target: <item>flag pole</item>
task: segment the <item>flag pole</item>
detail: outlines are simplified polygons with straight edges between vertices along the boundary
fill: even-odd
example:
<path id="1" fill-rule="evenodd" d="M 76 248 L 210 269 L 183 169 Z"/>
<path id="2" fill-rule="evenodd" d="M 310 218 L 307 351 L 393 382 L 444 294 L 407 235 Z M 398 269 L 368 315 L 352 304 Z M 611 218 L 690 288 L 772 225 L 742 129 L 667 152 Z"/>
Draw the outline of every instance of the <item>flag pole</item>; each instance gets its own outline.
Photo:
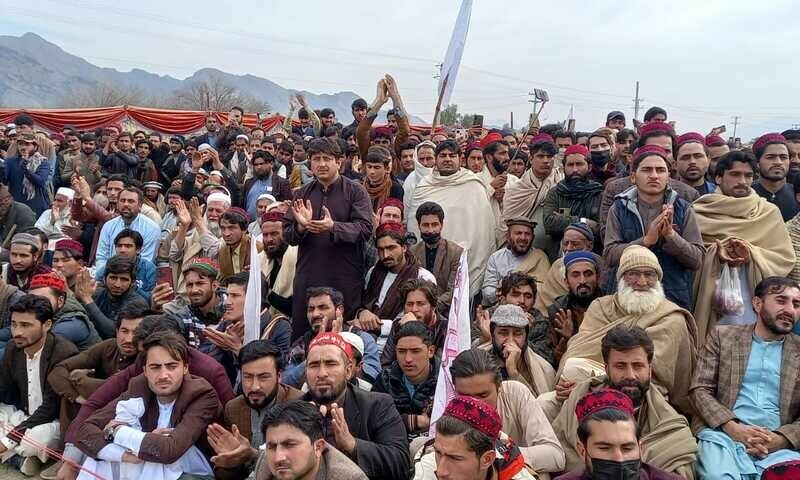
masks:
<path id="1" fill-rule="evenodd" d="M 438 119 L 441 109 L 444 93 L 446 91 L 447 85 L 449 78 L 449 74 L 443 79 L 442 87 L 439 93 L 434 115 L 431 127 L 431 131 L 430 136 L 433 137 L 436 127 L 438 123 Z"/>

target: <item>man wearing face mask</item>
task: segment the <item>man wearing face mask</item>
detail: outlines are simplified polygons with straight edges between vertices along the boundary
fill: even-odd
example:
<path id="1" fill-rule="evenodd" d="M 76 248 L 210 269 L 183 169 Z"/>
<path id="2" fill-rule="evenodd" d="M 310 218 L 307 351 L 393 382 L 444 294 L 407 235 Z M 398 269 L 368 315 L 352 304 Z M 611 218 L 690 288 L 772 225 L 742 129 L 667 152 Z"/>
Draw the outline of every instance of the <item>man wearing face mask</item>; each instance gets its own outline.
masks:
<path id="1" fill-rule="evenodd" d="M 441 234 L 444 224 L 445 213 L 441 206 L 433 202 L 426 202 L 421 205 L 416 213 L 416 217 L 422 241 L 410 247 L 410 251 L 416 258 L 418 263 L 434 275 L 439 292 L 437 307 L 440 312 L 447 313 L 451 304 L 456 275 L 463 248 L 455 243 L 443 238 Z"/>
<path id="2" fill-rule="evenodd" d="M 590 176 L 592 179 L 602 184 L 607 180 L 616 176 L 616 164 L 613 158 L 615 147 L 614 136 L 613 131 L 607 128 L 601 128 L 590 135 L 588 141 L 588 145 L 590 152 L 591 171 Z"/>
<path id="3" fill-rule="evenodd" d="M 633 403 L 626 394 L 612 389 L 603 389 L 589 393 L 577 403 L 575 411 L 578 421 L 578 439 L 576 449 L 584 464 L 585 469 L 571 472 L 556 478 L 556 480 L 679 480 L 683 477 L 662 471 L 642 461 L 642 449 L 637 427 Z"/>

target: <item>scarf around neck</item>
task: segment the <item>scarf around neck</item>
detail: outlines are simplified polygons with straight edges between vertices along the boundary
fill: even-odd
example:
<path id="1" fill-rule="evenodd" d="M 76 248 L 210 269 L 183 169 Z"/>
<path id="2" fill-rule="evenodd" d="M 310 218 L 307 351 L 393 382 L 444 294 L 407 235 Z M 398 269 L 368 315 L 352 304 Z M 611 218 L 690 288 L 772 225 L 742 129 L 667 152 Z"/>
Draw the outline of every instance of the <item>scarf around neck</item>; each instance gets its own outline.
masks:
<path id="1" fill-rule="evenodd" d="M 419 273 L 419 265 L 415 257 L 410 250 L 406 250 L 405 257 L 405 264 L 388 290 L 380 309 L 375 310 L 383 283 L 389 271 L 381 262 L 377 263 L 373 270 L 365 291 L 365 305 L 381 319 L 394 319 L 401 310 L 403 302 L 399 294 L 399 287 L 407 280 L 417 278 Z"/>

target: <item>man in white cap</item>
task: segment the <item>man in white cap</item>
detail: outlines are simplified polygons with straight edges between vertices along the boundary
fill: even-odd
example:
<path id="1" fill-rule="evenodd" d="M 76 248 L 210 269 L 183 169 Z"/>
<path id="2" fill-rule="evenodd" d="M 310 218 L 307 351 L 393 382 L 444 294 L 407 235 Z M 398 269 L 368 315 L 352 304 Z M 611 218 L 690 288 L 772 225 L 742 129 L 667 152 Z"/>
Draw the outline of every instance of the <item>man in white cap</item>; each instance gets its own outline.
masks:
<path id="1" fill-rule="evenodd" d="M 273 195 L 264 193 L 257 198 L 255 216 L 251 217 L 255 219 L 248 225 L 248 231 L 252 237 L 258 240 L 262 239 L 261 222 L 262 216 L 266 214 L 269 206 L 275 203 L 276 199 Z"/>
<path id="2" fill-rule="evenodd" d="M 71 212 L 72 202 L 76 192 L 72 188 L 61 187 L 56 192 L 50 209 L 45 210 L 40 216 L 35 225 L 35 227 L 45 233 L 50 240 L 55 240 L 67 237 L 62 231 L 62 227 L 66 225 L 71 227 Z"/>
<path id="3" fill-rule="evenodd" d="M 166 211 L 166 203 L 163 195 L 161 192 L 163 188 L 160 182 L 154 181 L 149 181 L 144 183 L 143 187 L 144 197 L 144 203 L 157 211 L 162 218 Z"/>

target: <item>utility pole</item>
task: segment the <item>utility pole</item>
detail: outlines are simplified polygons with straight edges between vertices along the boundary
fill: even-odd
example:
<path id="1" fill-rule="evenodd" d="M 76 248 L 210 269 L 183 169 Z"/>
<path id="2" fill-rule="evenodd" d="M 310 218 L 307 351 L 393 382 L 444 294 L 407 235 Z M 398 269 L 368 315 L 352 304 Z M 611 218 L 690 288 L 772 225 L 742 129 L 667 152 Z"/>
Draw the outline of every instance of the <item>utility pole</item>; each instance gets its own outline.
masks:
<path id="1" fill-rule="evenodd" d="M 512 131 L 514 128 L 514 114 L 512 110 L 510 113 L 510 127 Z"/>
<path id="2" fill-rule="evenodd" d="M 644 100 L 639 98 L 639 81 L 636 81 L 635 91 L 634 108 L 634 119 L 638 119 L 638 115 L 640 107 L 640 102 Z"/>
<path id="3" fill-rule="evenodd" d="M 737 129 L 739 121 L 741 117 L 737 115 L 732 117 L 734 122 L 733 135 L 735 141 Z"/>
<path id="4" fill-rule="evenodd" d="M 529 92 L 528 95 L 533 98 L 531 99 L 533 100 L 528 100 L 530 104 L 531 102 L 533 107 L 532 109 L 532 113 L 535 113 L 539 101 L 536 97 L 534 92 Z"/>

